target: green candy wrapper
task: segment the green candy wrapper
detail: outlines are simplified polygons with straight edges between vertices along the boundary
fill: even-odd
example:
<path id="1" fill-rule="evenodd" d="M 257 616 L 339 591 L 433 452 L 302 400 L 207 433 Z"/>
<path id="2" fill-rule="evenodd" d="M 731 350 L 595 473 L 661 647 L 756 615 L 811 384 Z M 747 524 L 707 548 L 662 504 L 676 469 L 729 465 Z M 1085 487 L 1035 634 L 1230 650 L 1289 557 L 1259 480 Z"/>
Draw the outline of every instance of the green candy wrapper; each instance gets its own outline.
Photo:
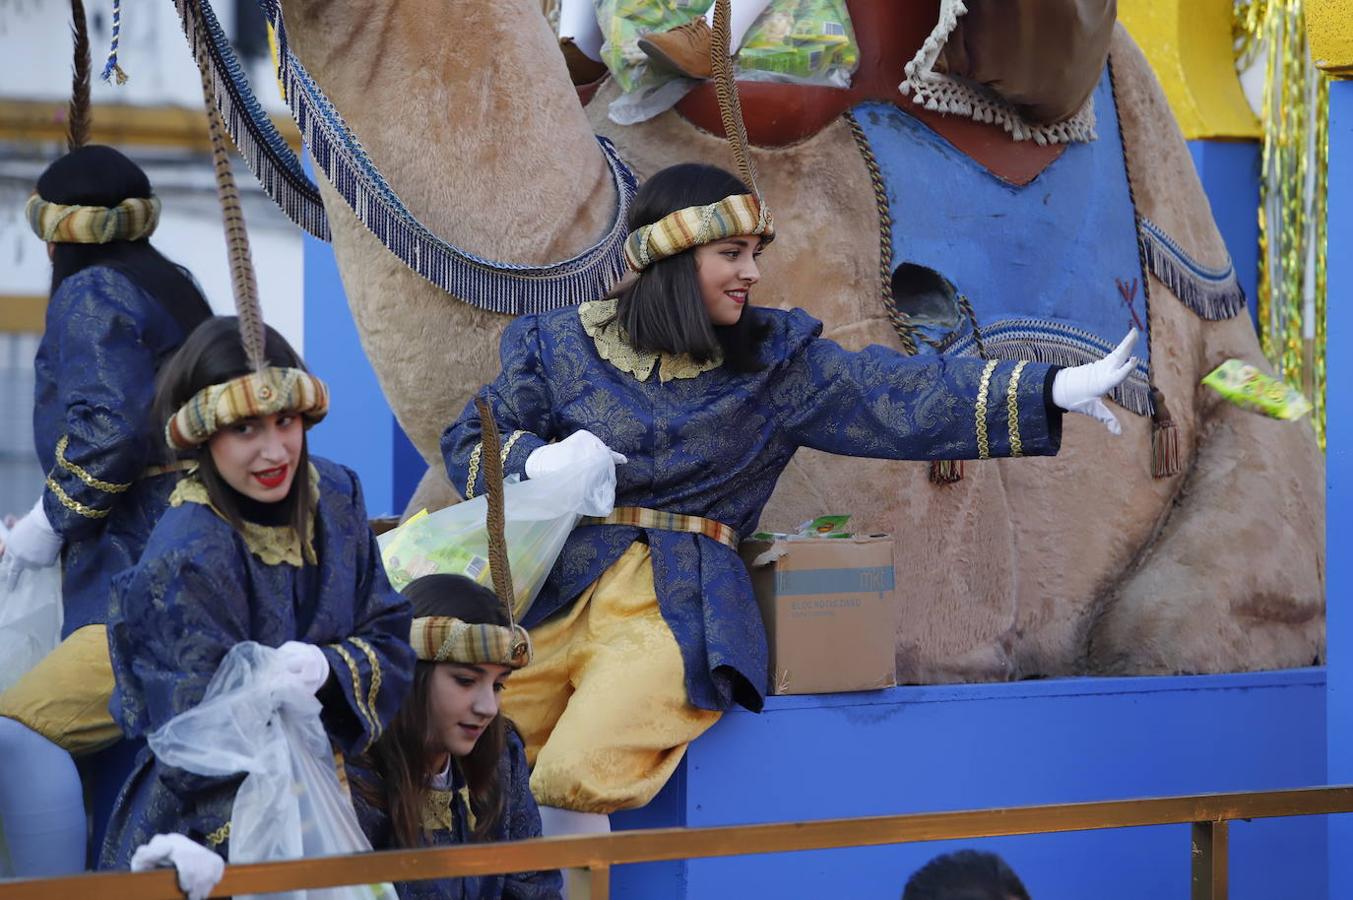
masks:
<path id="1" fill-rule="evenodd" d="M 1229 359 L 1203 378 L 1203 383 L 1237 406 L 1277 419 L 1291 421 L 1299 419 L 1311 411 L 1312 405 L 1300 392 L 1280 380 L 1267 375 L 1254 366 L 1237 359 Z"/>

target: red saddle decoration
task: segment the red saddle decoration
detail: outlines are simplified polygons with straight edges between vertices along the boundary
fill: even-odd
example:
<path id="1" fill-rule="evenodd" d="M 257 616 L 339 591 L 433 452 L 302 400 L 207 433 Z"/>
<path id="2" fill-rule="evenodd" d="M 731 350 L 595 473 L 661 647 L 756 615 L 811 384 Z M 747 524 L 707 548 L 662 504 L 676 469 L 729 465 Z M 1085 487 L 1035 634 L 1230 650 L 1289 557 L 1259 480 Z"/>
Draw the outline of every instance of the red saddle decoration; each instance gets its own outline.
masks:
<path id="1" fill-rule="evenodd" d="M 1026 185 L 1062 153 L 1065 145 L 1040 145 L 1032 141 L 1013 141 L 1002 127 L 926 110 L 898 91 L 906 63 L 913 58 L 938 21 L 938 0 L 847 0 L 860 52 L 859 66 L 849 90 L 747 81 L 739 83 L 744 119 L 751 144 L 762 147 L 782 147 L 810 138 L 856 104 L 867 101 L 891 102 L 917 118 L 998 177 L 1010 183 Z M 675 107 L 693 125 L 720 137 L 724 136 L 714 87 L 710 81 L 695 88 Z"/>

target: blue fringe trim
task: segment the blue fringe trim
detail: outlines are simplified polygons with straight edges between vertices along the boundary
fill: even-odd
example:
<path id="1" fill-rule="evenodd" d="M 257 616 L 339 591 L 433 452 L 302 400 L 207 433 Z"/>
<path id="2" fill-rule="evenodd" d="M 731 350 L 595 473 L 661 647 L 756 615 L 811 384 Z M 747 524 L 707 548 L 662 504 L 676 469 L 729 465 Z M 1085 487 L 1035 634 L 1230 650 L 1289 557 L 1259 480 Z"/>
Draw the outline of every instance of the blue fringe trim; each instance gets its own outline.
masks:
<path id="1" fill-rule="evenodd" d="M 982 328 L 982 342 L 988 358 L 1009 361 L 1026 360 L 1067 367 L 1095 362 L 1112 351 L 1115 345 L 1102 340 L 1090 332 L 1059 322 L 1035 319 L 1008 319 Z M 1142 358 L 1137 367 L 1122 384 L 1110 394 L 1111 398 L 1124 408 L 1138 415 L 1150 415 L 1152 411 L 1148 363 Z M 976 342 L 970 328 L 939 343 L 939 350 L 943 355 L 978 356 Z"/>
<path id="2" fill-rule="evenodd" d="M 514 315 L 548 311 L 604 296 L 627 269 L 623 254 L 629 207 L 637 190 L 637 179 L 607 139 L 597 136 L 617 189 L 617 210 L 609 231 L 595 245 L 564 261 L 542 265 L 510 263 L 489 259 L 451 245 L 431 232 L 408 210 L 374 165 L 355 136 L 289 48 L 281 8 L 276 0 L 257 0 L 275 30 L 279 53 L 279 80 L 303 138 L 315 162 L 365 227 L 412 270 L 452 295 L 479 308 Z M 292 219 L 311 233 L 328 240 L 328 225 L 317 189 L 258 103 L 206 0 L 176 0 L 190 42 L 203 34 L 210 44 L 218 99 L 227 126 L 267 192 Z M 200 29 L 194 12 L 202 10 Z"/>
<path id="3" fill-rule="evenodd" d="M 261 107 L 225 34 L 209 4 L 186 0 L 175 0 L 185 34 L 194 53 L 200 40 L 205 38 L 213 77 L 216 103 L 226 127 L 240 153 L 266 193 L 291 221 L 313 236 L 327 242 L 331 240 L 327 217 L 318 188 L 304 171 L 298 158 Z"/>
<path id="4" fill-rule="evenodd" d="M 1230 261 L 1221 269 L 1208 268 L 1196 262 L 1167 234 L 1147 218 L 1138 215 L 1139 238 L 1147 265 L 1151 273 L 1172 291 L 1177 298 L 1196 314 L 1206 320 L 1216 321 L 1234 317 L 1245 308 L 1246 298 Z"/>

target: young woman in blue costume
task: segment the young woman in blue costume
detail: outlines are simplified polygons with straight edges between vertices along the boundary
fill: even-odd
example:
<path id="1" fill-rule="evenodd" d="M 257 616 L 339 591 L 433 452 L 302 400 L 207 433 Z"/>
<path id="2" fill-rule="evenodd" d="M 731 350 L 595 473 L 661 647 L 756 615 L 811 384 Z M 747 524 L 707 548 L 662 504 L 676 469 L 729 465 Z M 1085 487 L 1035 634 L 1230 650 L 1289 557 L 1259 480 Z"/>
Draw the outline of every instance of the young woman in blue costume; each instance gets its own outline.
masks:
<path id="1" fill-rule="evenodd" d="M 535 649 L 534 664 L 516 677 L 503 705 L 522 731 L 546 834 L 606 829 L 605 813 L 646 804 L 666 782 L 687 746 L 735 702 L 759 711 L 767 679 L 766 637 L 746 569 L 736 553 L 739 537 L 752 532 L 780 474 L 800 446 L 853 456 L 924 460 L 1055 454 L 1060 446 L 1062 410 L 1090 413 L 1114 430 L 1117 422 L 1099 398 L 1127 377 L 1132 334 L 1112 355 L 1091 365 L 1061 370 L 1039 363 L 904 355 L 877 345 L 855 353 L 819 336 L 823 325 L 802 311 L 752 306 L 750 292 L 759 279 L 758 255 L 774 234 L 769 212 L 748 186 L 727 172 L 703 165 L 681 165 L 658 172 L 641 189 L 632 208 L 626 255 L 638 279 L 616 298 L 518 319 L 508 326 L 501 342 L 502 372 L 487 389 L 495 420 L 509 433 L 501 454 L 505 470 L 532 477 L 565 470 L 584 457 L 629 459 L 617 469 L 616 510 L 610 517 L 576 528 L 525 621 Z M 445 431 L 441 445 L 452 482 L 467 498 L 482 492 L 484 447 L 473 408 Z"/>
<path id="2" fill-rule="evenodd" d="M 541 836 L 540 816 L 530 790 L 524 747 L 514 725 L 499 713 L 499 695 L 515 671 L 529 664 L 531 647 L 526 632 L 511 622 L 494 592 L 461 575 L 431 575 L 415 580 L 403 590 L 414 606 L 411 640 L 418 659 L 409 695 L 391 725 L 369 752 L 349 763 L 348 772 L 358 819 L 375 849 L 438 847 L 485 841 L 507 841 Z M 403 900 L 547 900 L 559 897 L 563 881 L 557 871 L 400 883 L 395 886 Z"/>
<path id="3" fill-rule="evenodd" d="M 328 393 L 276 331 L 268 329 L 263 359 L 243 349 L 236 318 L 214 318 L 197 329 L 165 367 L 155 409 L 166 413 L 168 445 L 196 462 L 196 469 L 178 484 L 137 565 L 115 578 L 108 634 L 116 685 L 113 714 L 128 736 L 145 735 L 198 704 L 221 661 L 234 645 L 247 640 L 282 649 L 291 672 L 321 700 L 324 726 L 339 750 L 349 755 L 368 750 L 393 717 L 408 686 L 414 658 L 409 645 L 409 604 L 387 581 L 355 475 L 345 467 L 308 455 L 304 428 L 324 417 Z M 234 795 L 243 776 L 210 779 L 160 764 L 147 747 L 142 753 L 114 808 L 100 864 L 127 868 L 135 850 L 159 834 L 176 833 L 226 856 Z"/>
<path id="4" fill-rule="evenodd" d="M 71 755 L 85 755 L 117 743 L 122 735 L 107 711 L 113 685 L 105 634 L 110 578 L 136 561 L 177 480 L 177 467 L 157 465 L 155 431 L 148 414 L 156 372 L 194 327 L 212 314 L 190 274 L 161 255 L 150 243 L 161 210 L 145 172 L 116 149 L 84 143 L 88 133 L 88 49 L 82 8 L 76 3 L 76 93 L 71 105 L 71 150 L 42 173 L 24 211 L 30 226 L 48 248 L 53 273 L 44 331 L 35 360 L 34 432 L 39 460 L 48 477 L 38 503 L 17 524 L 0 551 L 12 560 L 12 570 L 62 565 L 63 643 L 0 698 L 0 823 L 15 871 L 26 877 L 81 872 L 86 862 L 86 818 L 81 784 Z M 99 758 L 98 779 L 121 781 L 123 761 L 116 750 Z"/>
<path id="5" fill-rule="evenodd" d="M 231 648 L 247 640 L 278 649 L 294 686 L 315 694 L 321 705 L 321 721 L 337 750 L 350 755 L 368 750 L 393 717 L 407 689 L 415 660 L 409 641 L 409 602 L 389 586 L 355 474 L 339 464 L 308 456 L 305 430 L 328 412 L 328 391 L 279 334 L 263 325 L 241 210 L 209 81 L 204 45 L 198 52 L 238 318 L 214 318 L 197 328 L 165 367 L 157 385 L 155 409 L 169 450 L 196 465 L 175 489 L 136 566 L 114 578 L 108 637 L 116 684 L 111 711 L 128 736 L 146 735 L 199 704 L 212 677 Z M 245 774 L 222 778 L 200 776 L 160 763 L 148 747 L 141 754 L 115 805 L 100 860 L 104 868 L 144 868 L 168 862 L 178 867 L 181 884 L 208 881 L 197 877 L 228 854 L 234 796 Z"/>

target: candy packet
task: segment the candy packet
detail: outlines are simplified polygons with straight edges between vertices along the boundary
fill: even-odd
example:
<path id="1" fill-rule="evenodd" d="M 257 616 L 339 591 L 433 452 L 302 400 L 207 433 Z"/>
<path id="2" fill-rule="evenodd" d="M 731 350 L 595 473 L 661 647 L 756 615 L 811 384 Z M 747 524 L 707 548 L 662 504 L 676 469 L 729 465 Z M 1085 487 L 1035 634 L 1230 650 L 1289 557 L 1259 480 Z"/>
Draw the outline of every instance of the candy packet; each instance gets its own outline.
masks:
<path id="1" fill-rule="evenodd" d="M 1299 419 L 1311 411 L 1312 405 L 1301 393 L 1281 380 L 1268 375 L 1254 366 L 1237 359 L 1228 359 L 1202 379 L 1202 383 L 1210 387 L 1226 399 L 1240 407 L 1277 419 L 1291 421 Z"/>

